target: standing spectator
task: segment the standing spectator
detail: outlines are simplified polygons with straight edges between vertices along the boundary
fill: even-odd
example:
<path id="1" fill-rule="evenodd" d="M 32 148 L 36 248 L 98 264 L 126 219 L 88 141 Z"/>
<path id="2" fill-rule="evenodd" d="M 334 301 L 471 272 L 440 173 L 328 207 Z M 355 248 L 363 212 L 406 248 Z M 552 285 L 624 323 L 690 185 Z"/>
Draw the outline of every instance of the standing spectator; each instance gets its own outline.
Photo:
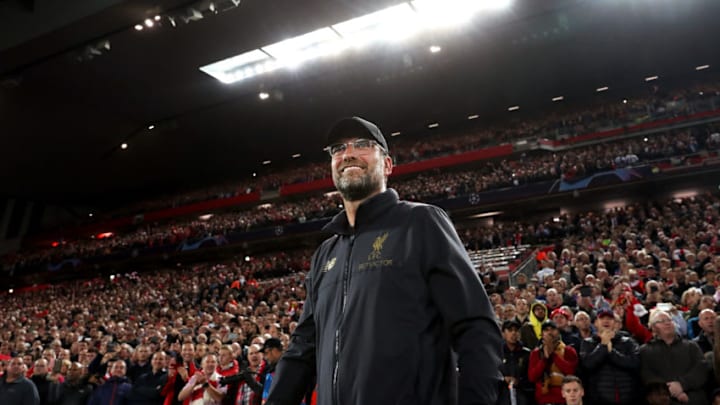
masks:
<path id="1" fill-rule="evenodd" d="M 640 350 L 641 377 L 643 383 L 646 387 L 660 384 L 667 385 L 670 394 L 675 401 L 695 405 L 700 405 L 708 403 L 703 389 L 707 375 L 702 353 L 696 343 L 682 339 L 677 333 L 670 314 L 661 310 L 655 310 L 650 317 L 649 325 L 655 337 L 649 342 L 642 346 Z"/>
<path id="2" fill-rule="evenodd" d="M 699 334 L 693 341 L 698 344 L 703 354 L 713 351 L 714 339 L 714 323 L 716 316 L 715 310 L 705 308 L 701 311 L 698 317 L 698 325 L 700 328 Z"/>
<path id="3" fill-rule="evenodd" d="M 146 345 L 143 344 L 138 346 L 134 351 L 128 371 L 128 377 L 131 383 L 134 383 L 137 378 L 141 375 L 152 371 L 150 348 Z"/>
<path id="4" fill-rule="evenodd" d="M 283 353 L 283 346 L 281 341 L 276 338 L 269 338 L 264 344 L 262 351 L 264 354 L 267 365 L 262 376 L 263 388 L 262 397 L 263 403 L 267 400 L 275 375 L 276 366 Z"/>
<path id="5" fill-rule="evenodd" d="M 581 381 L 578 377 L 574 376 L 566 376 L 563 380 L 561 390 L 562 388 L 562 396 L 565 400 L 565 405 L 583 405 L 584 389 Z"/>
<path id="6" fill-rule="evenodd" d="M 37 389 L 33 383 L 24 375 L 26 371 L 26 367 L 23 361 L 20 357 L 15 357 L 10 360 L 4 375 L 0 380 L 0 398 L 4 403 L 16 405 L 40 405 L 40 398 Z"/>
<path id="7" fill-rule="evenodd" d="M 535 400 L 541 404 L 564 404 L 561 389 L 562 382 L 565 376 L 575 374 L 578 363 L 578 355 L 571 346 L 567 346 L 562 342 L 559 331 L 554 322 L 548 320 L 543 323 L 541 330 L 542 336 L 539 346 L 531 352 L 528 373 L 530 381 L 535 383 Z"/>
<path id="8" fill-rule="evenodd" d="M 558 328 L 560 332 L 562 340 L 565 344 L 572 346 L 579 354 L 580 348 L 581 340 L 575 327 L 571 323 L 573 316 L 572 312 L 567 307 L 560 307 L 551 312 L 551 318 Z"/>
<path id="9" fill-rule="evenodd" d="M 60 393 L 58 403 L 58 405 L 86 405 L 92 393 L 93 389 L 92 385 L 89 384 L 83 374 L 85 367 L 78 362 L 73 362 L 69 367 L 66 380 L 60 387 Z"/>
<path id="10" fill-rule="evenodd" d="M 217 357 L 213 354 L 207 354 L 202 361 L 202 367 L 196 371 L 186 384 L 178 395 L 179 401 L 185 401 L 189 405 L 219 405 L 226 393 L 226 387 L 220 387 L 219 382 L 220 376 L 217 372 Z"/>
<path id="11" fill-rule="evenodd" d="M 247 360 L 248 358 L 248 366 L 244 373 L 243 379 L 238 390 L 236 405 L 259 405 L 261 401 L 263 384 L 262 376 L 265 375 L 265 370 L 267 363 L 263 360 L 262 351 L 262 347 L 256 344 L 252 344 L 248 349 Z"/>
<path id="12" fill-rule="evenodd" d="M 528 322 L 522 326 L 520 331 L 522 343 L 527 347 L 532 349 L 536 347 L 541 339 L 542 333 L 541 329 L 543 322 L 547 320 L 547 310 L 544 304 L 536 300 L 531 306 Z"/>
<path id="13" fill-rule="evenodd" d="M 324 228 L 334 234 L 316 251 L 306 283 L 307 298 L 290 346 L 280 362 L 269 400 L 270 404 L 299 403 L 316 374 L 320 404 L 374 404 L 408 402 L 419 404 L 492 403 L 496 401 L 500 378 L 501 337 L 487 295 L 466 251 L 446 213 L 438 207 L 400 201 L 397 192 L 386 187 L 393 167 L 386 140 L 376 125 L 354 116 L 341 121 L 329 133 L 328 140 L 333 181 L 342 197 L 345 209 Z"/>
<path id="14" fill-rule="evenodd" d="M 163 405 L 164 398 L 161 394 L 162 388 L 167 384 L 167 372 L 165 368 L 167 354 L 161 351 L 157 351 L 152 357 L 150 362 L 151 366 L 151 370 L 138 375 L 132 384 L 132 388 L 128 396 L 128 405 Z"/>
<path id="15" fill-rule="evenodd" d="M 511 390 L 515 391 L 517 405 L 532 404 L 534 389 L 532 385 L 528 380 L 528 366 L 530 353 L 529 349 L 523 346 L 519 339 L 519 335 L 520 323 L 516 320 L 505 320 L 502 325 L 502 333 L 504 341 L 503 350 L 503 362 L 501 369 L 505 383 L 502 387 L 499 393 L 498 405 L 507 405 L 511 404 Z"/>
<path id="16" fill-rule="evenodd" d="M 584 375 L 588 376 L 588 392 L 592 404 L 603 405 L 618 404 L 629 405 L 634 404 L 638 401 L 637 390 L 638 379 L 637 377 L 640 366 L 639 348 L 636 342 L 631 338 L 618 333 L 618 327 L 621 321 L 619 316 L 610 309 L 605 308 L 598 311 L 596 322 L 597 333 L 582 342 L 580 354 L 580 364 L 584 371 Z"/>
<path id="17" fill-rule="evenodd" d="M 37 388 L 40 398 L 40 405 L 47 405 L 53 403 L 57 400 L 59 393 L 59 384 L 51 379 L 48 371 L 48 362 L 44 357 L 35 361 L 33 372 L 31 379 Z"/>
<path id="18" fill-rule="evenodd" d="M 131 386 L 126 376 L 126 371 L 127 367 L 125 361 L 121 360 L 115 360 L 110 367 L 110 378 L 96 389 L 93 393 L 87 405 L 124 405 L 127 401 L 127 396 L 131 389 Z"/>
<path id="19" fill-rule="evenodd" d="M 238 362 L 233 357 L 233 348 L 229 345 L 225 345 L 220 347 L 218 355 L 219 362 L 217 370 L 221 377 L 228 377 L 236 375 L 241 371 Z M 228 384 L 227 389 L 227 394 L 223 399 L 223 404 L 234 405 L 236 399 L 240 381 Z"/>

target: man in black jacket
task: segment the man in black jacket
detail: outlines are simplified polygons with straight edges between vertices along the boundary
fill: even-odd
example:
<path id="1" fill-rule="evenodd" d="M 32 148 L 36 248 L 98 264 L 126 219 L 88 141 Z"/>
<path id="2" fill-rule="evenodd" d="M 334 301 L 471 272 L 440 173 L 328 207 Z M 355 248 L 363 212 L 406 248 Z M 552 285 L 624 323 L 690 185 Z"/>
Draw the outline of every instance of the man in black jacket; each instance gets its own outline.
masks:
<path id="1" fill-rule="evenodd" d="M 620 323 L 619 317 L 609 308 L 599 309 L 595 324 L 597 331 L 593 336 L 584 340 L 581 345 L 580 364 L 584 371 L 584 375 L 589 376 L 587 380 L 588 403 L 600 405 L 619 404 L 628 405 L 637 403 L 639 399 L 639 381 L 638 376 L 640 368 L 639 349 L 638 344 L 630 337 L 619 334 L 617 328 Z"/>
<path id="2" fill-rule="evenodd" d="M 501 369 L 504 381 L 499 393 L 498 405 L 509 405 L 513 403 L 511 399 L 513 392 L 516 399 L 515 404 L 520 405 L 531 404 L 533 400 L 535 387 L 528 381 L 528 368 L 529 358 L 531 351 L 522 345 L 519 338 L 519 330 L 521 326 L 517 320 L 505 320 L 502 325 L 502 335 L 505 343 L 503 346 L 503 362 Z"/>
<path id="3" fill-rule="evenodd" d="M 279 363 L 268 405 L 297 405 L 316 373 L 318 405 L 389 404 L 439 405 L 495 403 L 501 378 L 499 370 L 502 339 L 489 299 L 452 224 L 444 211 L 435 206 L 399 201 L 396 191 L 385 187 L 393 166 L 386 140 L 376 125 L 357 117 L 340 120 L 327 137 L 333 180 L 343 199 L 344 209 L 324 229 L 334 234 L 322 244 L 313 257 L 311 270 L 306 280 L 307 297 L 300 320 L 287 351 Z"/>
<path id="4" fill-rule="evenodd" d="M 151 370 L 137 376 L 128 395 L 127 401 L 129 405 L 162 405 L 164 401 L 164 397 L 160 393 L 167 382 L 168 374 L 165 367 L 167 356 L 163 351 L 157 351 L 152 357 L 150 362 Z"/>
<path id="5" fill-rule="evenodd" d="M 78 362 L 73 362 L 68 369 L 67 376 L 65 382 L 60 385 L 60 394 L 58 402 L 59 405 L 86 405 L 93 391 L 93 386 L 88 383 L 86 378 L 83 377 L 84 366 Z"/>

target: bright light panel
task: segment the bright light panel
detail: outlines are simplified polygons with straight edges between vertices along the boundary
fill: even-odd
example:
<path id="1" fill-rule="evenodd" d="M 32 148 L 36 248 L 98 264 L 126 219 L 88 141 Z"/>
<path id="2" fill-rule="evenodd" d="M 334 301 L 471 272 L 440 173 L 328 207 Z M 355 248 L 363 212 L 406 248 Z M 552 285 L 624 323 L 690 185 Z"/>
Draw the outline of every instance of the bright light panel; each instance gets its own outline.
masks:
<path id="1" fill-rule="evenodd" d="M 269 55 L 258 49 L 201 67 L 200 70 L 217 79 L 224 83 L 231 83 L 251 77 L 260 74 L 255 67 L 262 66 L 263 73 L 273 69 L 266 69 L 267 65 L 271 65 L 272 61 Z"/>
<path id="2" fill-rule="evenodd" d="M 418 24 L 417 15 L 407 2 L 399 5 L 333 25 L 332 28 L 340 34 L 345 40 L 349 46 L 358 47 L 362 47 L 374 42 L 383 40 L 390 41 L 400 41 L 414 34 L 420 27 Z"/>
<path id="3" fill-rule="evenodd" d="M 285 40 L 262 48 L 263 51 L 271 56 L 282 66 L 292 68 L 296 67 L 308 60 L 340 52 L 343 48 L 343 44 L 338 34 L 331 29 L 326 27 L 303 35 Z"/>
<path id="4" fill-rule="evenodd" d="M 509 7 L 513 0 L 414 0 L 342 22 L 282 41 L 201 67 L 200 70 L 224 83 L 229 84 L 273 71 L 280 68 L 294 68 L 310 60 L 340 53 L 350 47 L 362 47 L 373 43 L 402 41 L 424 30 L 446 27 L 456 27 L 472 19 L 478 12 L 503 9 Z"/>

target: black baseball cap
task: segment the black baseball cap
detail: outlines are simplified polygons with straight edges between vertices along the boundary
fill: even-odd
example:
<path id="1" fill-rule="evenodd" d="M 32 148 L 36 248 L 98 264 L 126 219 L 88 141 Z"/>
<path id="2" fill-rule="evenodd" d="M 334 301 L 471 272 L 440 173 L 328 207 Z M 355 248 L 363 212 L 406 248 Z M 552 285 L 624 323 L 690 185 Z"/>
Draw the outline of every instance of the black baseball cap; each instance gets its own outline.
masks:
<path id="1" fill-rule="evenodd" d="M 344 118 L 334 124 L 327 135 L 327 145 L 333 145 L 343 139 L 356 138 L 360 138 L 371 139 L 377 142 L 383 148 L 385 152 L 389 153 L 389 149 L 384 136 L 376 124 L 359 117 L 354 116 Z"/>
<path id="2" fill-rule="evenodd" d="M 557 329 L 557 326 L 555 322 L 551 320 L 547 320 L 542 323 L 541 330 L 544 330 L 550 328 Z"/>
<path id="3" fill-rule="evenodd" d="M 263 347 L 261 351 L 265 353 L 267 349 L 271 349 L 273 348 L 277 349 L 281 351 L 283 350 L 283 346 L 281 341 L 279 339 L 275 338 L 270 338 L 265 341 Z"/>
<path id="4" fill-rule="evenodd" d="M 510 319 L 512 320 L 505 320 L 502 324 L 501 330 L 506 331 L 504 330 L 508 330 L 512 328 L 520 329 L 522 327 L 521 326 L 520 322 L 514 319 Z"/>

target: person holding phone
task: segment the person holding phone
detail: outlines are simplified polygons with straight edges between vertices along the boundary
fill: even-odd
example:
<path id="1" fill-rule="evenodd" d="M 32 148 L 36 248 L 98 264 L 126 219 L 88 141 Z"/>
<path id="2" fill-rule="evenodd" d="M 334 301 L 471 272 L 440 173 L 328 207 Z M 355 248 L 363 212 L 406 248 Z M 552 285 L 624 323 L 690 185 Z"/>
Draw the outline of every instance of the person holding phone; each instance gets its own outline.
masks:
<path id="1" fill-rule="evenodd" d="M 561 404 L 565 402 L 562 396 L 561 387 L 564 377 L 575 374 L 578 363 L 578 354 L 571 346 L 566 346 L 562 341 L 557 325 L 552 320 L 544 321 L 541 327 L 541 340 L 538 346 L 531 352 L 529 361 L 528 376 L 531 382 L 535 383 L 535 398 L 538 404 Z"/>

